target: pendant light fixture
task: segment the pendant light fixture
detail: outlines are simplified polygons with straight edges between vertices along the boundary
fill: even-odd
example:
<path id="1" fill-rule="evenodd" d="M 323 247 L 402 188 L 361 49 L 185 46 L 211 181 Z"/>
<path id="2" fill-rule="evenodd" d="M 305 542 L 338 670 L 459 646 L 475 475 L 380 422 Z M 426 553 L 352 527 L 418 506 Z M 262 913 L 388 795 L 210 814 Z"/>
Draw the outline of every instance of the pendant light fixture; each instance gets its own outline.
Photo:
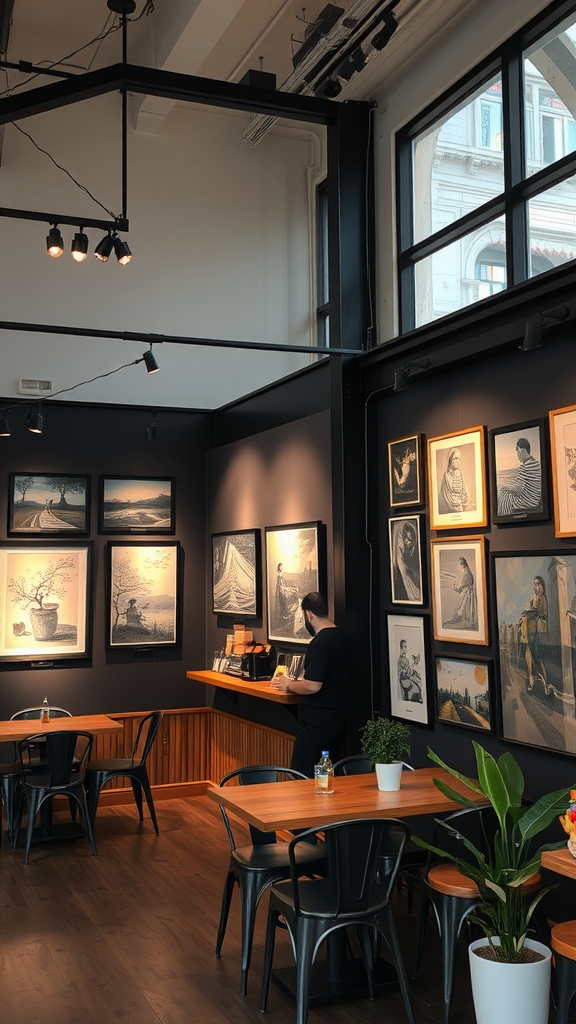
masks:
<path id="1" fill-rule="evenodd" d="M 96 247 L 94 254 L 99 261 L 103 262 L 107 262 L 114 246 L 112 236 L 109 232 L 100 242 Z"/>
<path id="2" fill-rule="evenodd" d="M 115 235 L 113 237 L 113 242 L 114 250 L 118 263 L 124 266 L 131 262 L 132 256 L 130 249 L 127 243 Z"/>
<path id="3" fill-rule="evenodd" d="M 88 238 L 81 227 L 81 230 L 75 233 L 71 247 L 71 257 L 77 262 L 82 262 L 87 258 L 88 250 Z"/>
<path id="4" fill-rule="evenodd" d="M 11 432 L 9 426 L 7 418 L 3 417 L 0 420 L 0 437 L 6 437 L 11 436 Z"/>
<path id="5" fill-rule="evenodd" d="M 38 434 L 42 434 L 43 426 L 43 417 L 41 414 L 39 407 L 37 412 L 30 411 L 26 420 L 29 431 Z"/>
<path id="6" fill-rule="evenodd" d="M 64 250 L 64 246 L 62 236 L 57 226 L 55 225 L 50 229 L 46 239 L 47 252 L 52 257 L 56 258 L 61 256 Z"/>
<path id="7" fill-rule="evenodd" d="M 159 371 L 160 368 L 152 351 L 152 343 L 150 343 L 150 347 L 149 351 L 144 352 L 142 357 L 145 363 L 148 374 L 151 374 Z"/>

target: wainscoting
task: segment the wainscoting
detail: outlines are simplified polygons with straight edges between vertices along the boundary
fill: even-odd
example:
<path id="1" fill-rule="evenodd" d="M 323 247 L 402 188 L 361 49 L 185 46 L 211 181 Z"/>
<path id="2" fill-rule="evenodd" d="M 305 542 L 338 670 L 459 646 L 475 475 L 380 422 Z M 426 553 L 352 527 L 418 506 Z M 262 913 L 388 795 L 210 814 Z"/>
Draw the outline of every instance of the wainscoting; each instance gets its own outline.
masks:
<path id="1" fill-rule="evenodd" d="M 165 710 L 161 726 L 147 762 L 148 772 L 155 800 L 187 796 L 203 792 L 211 782 L 216 782 L 228 772 L 243 765 L 265 763 L 289 766 L 293 743 L 292 736 L 211 708 Z M 124 734 L 95 736 L 92 755 L 93 759 L 126 757 L 132 749 L 139 723 L 148 712 L 135 712 L 108 716 L 124 725 Z M 126 779 L 113 779 L 101 793 L 100 802 L 109 805 L 133 800 L 132 789 L 126 786 Z"/>

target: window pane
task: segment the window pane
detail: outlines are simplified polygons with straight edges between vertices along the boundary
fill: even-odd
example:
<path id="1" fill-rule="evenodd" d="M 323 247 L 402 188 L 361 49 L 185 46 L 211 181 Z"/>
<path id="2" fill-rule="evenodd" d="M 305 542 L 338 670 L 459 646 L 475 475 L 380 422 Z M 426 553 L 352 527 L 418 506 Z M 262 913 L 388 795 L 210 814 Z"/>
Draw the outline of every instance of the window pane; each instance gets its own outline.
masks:
<path id="1" fill-rule="evenodd" d="M 576 175 L 529 201 L 528 206 L 529 233 L 531 256 L 530 276 L 534 276 L 570 261 L 576 258 Z"/>
<path id="2" fill-rule="evenodd" d="M 502 98 L 501 77 L 498 75 L 444 119 L 437 122 L 431 129 L 417 137 L 413 143 L 414 201 L 414 241 L 418 242 L 500 194 L 504 187 L 503 165 Z"/>
<path id="3" fill-rule="evenodd" d="M 421 326 L 504 289 L 506 285 L 505 229 L 503 221 L 497 220 L 469 234 L 416 264 L 415 270 L 416 292 L 416 327 Z"/>
<path id="4" fill-rule="evenodd" d="M 547 36 L 539 40 L 532 49 L 524 53 L 524 104 L 527 140 L 527 175 L 531 175 L 541 168 L 576 150 L 576 92 L 574 85 L 576 78 L 576 22 L 573 15 L 560 28 L 556 28 Z"/>

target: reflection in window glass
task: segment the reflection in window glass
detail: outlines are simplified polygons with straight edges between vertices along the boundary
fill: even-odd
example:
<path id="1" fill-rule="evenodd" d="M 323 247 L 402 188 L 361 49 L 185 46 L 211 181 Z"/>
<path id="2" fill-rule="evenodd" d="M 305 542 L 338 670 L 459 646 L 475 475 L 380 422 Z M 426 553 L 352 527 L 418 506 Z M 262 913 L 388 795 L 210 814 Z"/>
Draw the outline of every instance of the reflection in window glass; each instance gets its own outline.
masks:
<path id="1" fill-rule="evenodd" d="M 501 219 L 470 233 L 417 263 L 415 269 L 416 297 L 416 327 L 420 326 L 447 315 L 505 288 L 506 284 L 505 227 Z"/>
<path id="2" fill-rule="evenodd" d="M 459 108 L 443 121 L 436 122 L 433 128 L 417 137 L 413 144 L 414 202 L 414 241 L 418 242 L 500 194 L 504 187 L 503 161 L 502 100 L 501 76 L 497 76 L 483 86 Z"/>
<path id="3" fill-rule="evenodd" d="M 576 150 L 576 91 L 574 87 L 576 72 L 576 23 L 572 17 L 559 28 L 554 29 L 548 36 L 540 39 L 533 50 L 524 52 L 524 104 L 527 144 L 527 175 L 533 174 L 542 167 L 547 166 Z"/>
<path id="4" fill-rule="evenodd" d="M 576 175 L 531 199 L 528 203 L 528 219 L 531 260 L 530 276 L 534 276 L 570 261 L 576 259 Z"/>

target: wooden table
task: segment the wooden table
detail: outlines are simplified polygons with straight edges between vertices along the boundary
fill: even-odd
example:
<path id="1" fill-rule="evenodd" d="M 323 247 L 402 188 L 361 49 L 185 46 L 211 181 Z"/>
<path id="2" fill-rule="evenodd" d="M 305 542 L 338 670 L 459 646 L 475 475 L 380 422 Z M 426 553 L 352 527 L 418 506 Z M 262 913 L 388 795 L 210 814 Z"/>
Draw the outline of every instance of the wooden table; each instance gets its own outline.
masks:
<path id="1" fill-rule="evenodd" d="M 232 692 L 245 694 L 283 704 L 297 704 L 300 698 L 297 694 L 280 692 L 270 686 L 270 681 L 251 681 L 223 673 L 206 670 L 196 670 L 186 672 L 187 678 L 209 685 L 218 687 Z"/>
<path id="2" fill-rule="evenodd" d="M 544 851 L 541 856 L 541 863 L 543 867 L 570 878 L 576 878 L 576 860 L 567 848 L 557 850 Z"/>
<path id="3" fill-rule="evenodd" d="M 47 722 L 43 722 L 38 719 L 18 719 L 7 721 L 0 721 L 0 742 L 16 742 L 34 735 L 39 735 L 43 733 L 63 731 L 77 731 L 88 732 L 94 735 L 123 733 L 124 728 L 123 723 L 120 723 L 105 715 L 85 715 L 83 716 L 67 716 L 50 718 Z"/>

